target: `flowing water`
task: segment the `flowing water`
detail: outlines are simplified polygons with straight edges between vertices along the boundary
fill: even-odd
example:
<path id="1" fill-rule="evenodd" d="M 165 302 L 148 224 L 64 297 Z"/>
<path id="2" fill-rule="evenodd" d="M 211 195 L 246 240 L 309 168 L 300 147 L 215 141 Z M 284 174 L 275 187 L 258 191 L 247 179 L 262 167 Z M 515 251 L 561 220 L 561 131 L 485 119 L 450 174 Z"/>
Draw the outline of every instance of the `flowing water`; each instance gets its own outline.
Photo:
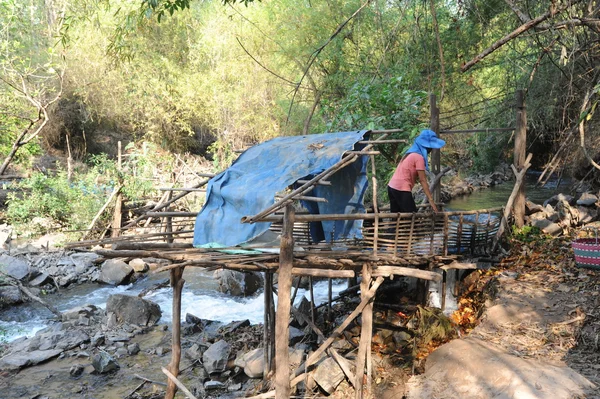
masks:
<path id="1" fill-rule="evenodd" d="M 187 268 L 184 274 L 185 285 L 182 295 L 182 322 L 187 312 L 203 319 L 215 320 L 225 323 L 247 319 L 253 324 L 263 323 L 264 296 L 262 292 L 252 297 L 240 298 L 217 292 L 218 284 L 212 273 L 205 272 L 198 268 Z M 43 299 L 61 311 L 89 304 L 105 308 L 108 297 L 113 294 L 137 295 L 143 290 L 165 279 L 166 273 L 158 276 L 152 275 L 140 282 L 130 285 L 117 287 L 93 284 L 85 284 L 62 290 L 59 294 L 46 295 Z M 11 341 L 22 336 L 33 336 L 38 331 L 46 327 L 53 315 L 41 305 L 28 303 L 0 312 L 0 331 L 5 330 L 4 340 Z M 168 287 L 151 291 L 144 298 L 157 303 L 162 311 L 161 323 L 170 324 L 172 317 L 172 289 Z M 316 305 L 322 303 L 328 299 L 328 281 L 315 282 L 313 291 Z M 332 291 L 334 297 L 348 286 L 346 280 L 334 280 Z M 310 300 L 310 294 L 307 290 L 299 289 L 296 299 L 297 304 L 303 296 Z"/>
<path id="2" fill-rule="evenodd" d="M 182 320 L 188 312 L 200 318 L 220 321 L 226 323 L 231 321 L 248 319 L 252 324 L 263 323 L 264 297 L 262 293 L 252 297 L 242 298 L 232 297 L 217 291 L 218 284 L 212 273 L 205 272 L 198 268 L 187 268 L 184 274 L 185 283 L 182 299 Z M 133 285 L 116 287 L 91 284 L 82 285 L 62 290 L 57 294 L 49 295 L 43 298 L 63 312 L 75 307 L 90 304 L 105 308 L 107 299 L 111 294 L 121 293 L 131 295 L 137 295 L 143 290 L 166 278 L 167 274 L 151 275 L 142 281 Z M 10 341 L 22 336 L 32 336 L 41 329 L 47 326 L 53 315 L 46 309 L 36 304 L 27 304 L 9 309 L 0 313 L 0 331 L 6 331 L 5 336 L 0 338 Z M 511 181 L 497 186 L 475 192 L 470 195 L 454 199 L 445 206 L 446 210 L 466 210 L 485 209 L 504 206 L 514 186 Z M 569 182 L 552 182 L 544 188 L 533 188 L 538 176 L 534 172 L 525 179 L 527 184 L 526 195 L 532 201 L 540 204 L 558 192 L 566 192 Z M 172 314 L 172 288 L 166 287 L 150 293 L 144 297 L 159 304 L 163 313 L 161 323 L 170 323 Z M 327 300 L 328 292 L 326 281 L 316 283 L 314 290 L 315 302 L 319 304 Z M 451 311 L 456 303 L 450 293 L 453 273 L 449 273 L 448 294 L 446 301 L 447 310 Z M 346 280 L 335 280 L 333 287 L 333 297 L 347 287 Z M 439 306 L 439 289 L 431 291 L 431 304 Z M 309 293 L 304 290 L 299 290 L 297 301 L 303 296 L 308 297 Z"/>
<path id="3" fill-rule="evenodd" d="M 467 211 L 481 209 L 486 209 L 505 206 L 514 186 L 514 182 L 509 181 L 502 184 L 485 189 L 476 191 L 469 195 L 460 197 L 453 199 L 446 204 L 445 209 L 458 211 L 461 210 Z M 525 179 L 527 199 L 537 204 L 543 204 L 545 200 L 560 192 L 566 193 L 568 192 L 572 182 L 567 179 L 549 181 L 544 187 L 536 187 L 536 183 L 539 176 L 539 172 L 533 172 L 527 174 Z"/>

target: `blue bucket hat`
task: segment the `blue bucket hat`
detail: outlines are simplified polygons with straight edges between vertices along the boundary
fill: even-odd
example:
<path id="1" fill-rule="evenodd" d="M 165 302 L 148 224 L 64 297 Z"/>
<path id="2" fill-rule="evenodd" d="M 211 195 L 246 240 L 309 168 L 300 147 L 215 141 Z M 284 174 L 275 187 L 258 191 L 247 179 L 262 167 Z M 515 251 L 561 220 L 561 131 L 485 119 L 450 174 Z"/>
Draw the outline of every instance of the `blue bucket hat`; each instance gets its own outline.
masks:
<path id="1" fill-rule="evenodd" d="M 412 146 L 407 150 L 406 154 L 413 153 L 418 153 L 422 155 L 425 161 L 425 166 L 426 170 L 429 170 L 428 164 L 427 149 L 440 149 L 446 144 L 444 140 L 438 138 L 433 130 L 426 129 L 421 131 L 420 135 L 416 138 Z"/>

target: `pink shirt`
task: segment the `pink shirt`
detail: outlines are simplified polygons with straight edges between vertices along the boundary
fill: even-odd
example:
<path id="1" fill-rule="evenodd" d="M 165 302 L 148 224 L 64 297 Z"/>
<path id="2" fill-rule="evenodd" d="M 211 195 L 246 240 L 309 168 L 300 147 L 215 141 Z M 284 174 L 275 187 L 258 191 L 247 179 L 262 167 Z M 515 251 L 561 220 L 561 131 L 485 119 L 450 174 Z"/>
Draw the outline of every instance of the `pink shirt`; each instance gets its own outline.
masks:
<path id="1" fill-rule="evenodd" d="M 425 165 L 424 158 L 419 153 L 411 153 L 405 157 L 397 167 L 393 176 L 388 184 L 388 186 L 399 191 L 411 191 L 417 179 L 417 171 L 421 170 L 425 171 Z"/>

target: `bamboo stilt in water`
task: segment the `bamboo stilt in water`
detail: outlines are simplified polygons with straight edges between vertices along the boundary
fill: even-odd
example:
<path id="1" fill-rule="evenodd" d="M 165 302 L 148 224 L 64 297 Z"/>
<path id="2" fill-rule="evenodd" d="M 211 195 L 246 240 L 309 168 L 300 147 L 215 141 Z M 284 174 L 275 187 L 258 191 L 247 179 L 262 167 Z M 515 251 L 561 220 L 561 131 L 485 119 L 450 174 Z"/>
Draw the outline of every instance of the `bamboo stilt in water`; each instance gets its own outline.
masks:
<path id="1" fill-rule="evenodd" d="M 276 388 L 275 399 L 289 399 L 291 390 L 290 384 L 289 361 L 289 322 L 291 306 L 290 301 L 291 284 L 292 280 L 293 254 L 293 237 L 294 209 L 292 204 L 288 204 L 285 209 L 284 222 L 281 239 L 279 272 L 278 281 L 278 298 L 276 318 L 275 341 L 276 350 L 275 355 L 275 386 Z"/>
<path id="2" fill-rule="evenodd" d="M 169 365 L 169 370 L 175 378 L 179 373 L 179 366 L 181 355 L 181 336 L 180 331 L 181 309 L 181 297 L 183 286 L 185 282 L 182 277 L 184 268 L 182 267 L 176 269 L 172 269 L 170 273 L 171 281 L 171 286 L 173 287 L 172 320 L 172 352 L 171 361 Z M 171 378 L 168 381 L 165 399 L 173 399 L 175 395 L 177 387 L 175 383 Z"/>
<path id="3" fill-rule="evenodd" d="M 366 305 L 362 313 L 362 321 L 359 348 L 356 360 L 355 389 L 355 399 L 362 399 L 363 395 L 363 387 L 365 364 L 367 356 L 367 352 L 371 350 L 372 323 L 373 319 L 372 311 L 373 311 L 372 301 L 369 301 Z M 365 300 L 371 283 L 371 265 L 368 263 L 364 263 L 362 269 L 361 296 L 361 300 Z M 369 381 L 371 375 L 367 375 L 366 378 Z M 367 382 L 367 386 L 370 387 L 370 383 L 371 382 Z M 370 395 L 368 391 L 366 395 Z"/>
<path id="4" fill-rule="evenodd" d="M 264 281 L 264 322 L 263 341 L 264 349 L 263 351 L 264 359 L 263 378 L 266 378 L 270 371 L 270 332 L 270 299 L 272 299 L 271 294 L 272 287 L 271 280 L 272 273 L 266 271 Z"/>

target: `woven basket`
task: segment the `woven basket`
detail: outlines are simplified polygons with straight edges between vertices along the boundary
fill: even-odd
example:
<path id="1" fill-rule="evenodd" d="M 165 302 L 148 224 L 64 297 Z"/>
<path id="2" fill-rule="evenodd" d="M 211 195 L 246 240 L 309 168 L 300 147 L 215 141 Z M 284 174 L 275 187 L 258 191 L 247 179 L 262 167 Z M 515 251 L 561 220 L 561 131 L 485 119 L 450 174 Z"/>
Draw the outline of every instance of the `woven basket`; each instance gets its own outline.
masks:
<path id="1" fill-rule="evenodd" d="M 574 253 L 576 263 L 578 267 L 596 269 L 600 270 L 600 243 L 598 238 L 579 238 L 571 242 Z"/>

